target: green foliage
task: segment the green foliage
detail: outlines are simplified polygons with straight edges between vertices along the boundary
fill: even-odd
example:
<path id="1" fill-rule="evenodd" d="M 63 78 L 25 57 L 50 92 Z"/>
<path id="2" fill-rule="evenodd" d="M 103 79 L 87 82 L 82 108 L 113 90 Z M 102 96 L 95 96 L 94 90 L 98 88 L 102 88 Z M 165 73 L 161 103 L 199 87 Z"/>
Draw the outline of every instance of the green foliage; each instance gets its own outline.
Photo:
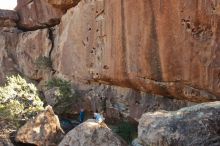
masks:
<path id="1" fill-rule="evenodd" d="M 25 79 L 18 75 L 19 76 L 12 76 L 7 78 L 7 82 L 5 86 L 1 87 L 0 88 L 0 119 L 9 120 L 16 122 L 20 121 L 21 120 L 26 120 L 37 114 L 39 111 L 43 110 L 43 103 L 39 98 L 37 89 L 34 84 L 28 83 L 27 83 Z"/>
<path id="2" fill-rule="evenodd" d="M 39 69 L 43 69 L 52 68 L 52 62 L 50 58 L 49 57 L 41 56 L 39 57 L 38 57 L 35 63 Z"/>
<path id="3" fill-rule="evenodd" d="M 71 98 L 73 96 L 72 93 L 71 86 L 70 82 L 60 79 L 56 78 L 52 78 L 54 79 L 48 81 L 47 86 L 48 88 L 59 87 L 60 92 L 59 93 L 60 95 L 59 96 L 66 98 Z"/>
<path id="4" fill-rule="evenodd" d="M 71 87 L 71 86 L 70 82 L 57 78 L 52 78 L 54 79 L 49 80 L 47 84 L 47 88 L 50 89 L 56 87 L 58 87 L 59 90 L 60 91 L 56 92 L 56 96 L 60 97 L 58 98 L 58 102 L 54 107 L 56 113 L 60 114 L 64 113 L 68 113 L 70 108 L 69 108 L 75 101 L 76 103 L 77 98 L 77 94 L 75 92 Z"/>
<path id="5" fill-rule="evenodd" d="M 115 129 L 112 130 L 120 136 L 126 141 L 130 144 L 135 137 L 137 136 L 137 132 L 136 127 L 128 122 L 123 122 L 119 123 Z"/>

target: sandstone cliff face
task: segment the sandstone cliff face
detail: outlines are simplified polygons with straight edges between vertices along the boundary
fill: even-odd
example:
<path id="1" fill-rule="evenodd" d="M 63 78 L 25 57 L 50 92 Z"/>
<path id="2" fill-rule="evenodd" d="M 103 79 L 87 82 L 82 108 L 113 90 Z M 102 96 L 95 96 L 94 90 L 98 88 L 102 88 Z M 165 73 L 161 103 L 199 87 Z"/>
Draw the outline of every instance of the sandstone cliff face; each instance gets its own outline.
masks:
<path id="1" fill-rule="evenodd" d="M 168 1 L 137 0 L 135 3 L 131 0 L 96 0 L 90 1 L 82 0 L 74 7 L 70 9 L 64 15 L 64 10 L 60 7 L 54 5 L 68 5 L 79 1 L 63 1 L 41 0 L 37 1 L 19 0 L 18 5 L 16 9 L 20 17 L 19 25 L 26 30 L 52 26 L 58 23 L 63 14 L 61 23 L 53 28 L 47 28 L 35 31 L 19 32 L 18 41 L 12 41 L 15 47 L 2 47 L 8 49 L 13 59 L 17 63 L 19 71 L 32 79 L 39 81 L 46 79 L 53 73 L 66 78 L 75 83 L 80 83 L 93 87 L 95 83 L 114 85 L 122 87 L 126 87 L 145 92 L 180 99 L 198 102 L 219 100 L 219 67 L 218 28 L 220 11 L 218 1 L 211 1 L 207 2 L 203 0 L 192 1 L 186 0 L 172 2 Z M 44 69 L 36 67 L 36 63 L 39 57 L 45 57 L 52 60 L 51 68 Z M 121 89 L 116 95 L 120 95 Z M 2 75 L 4 70 L 2 66 Z"/>
<path id="2" fill-rule="evenodd" d="M 76 90 L 80 92 L 81 101 L 72 106 L 74 112 L 83 106 L 88 111 L 93 110 L 106 111 L 105 116 L 112 119 L 116 118 L 127 117 L 137 121 L 144 112 L 155 111 L 159 109 L 168 110 L 176 110 L 182 107 L 195 104 L 191 102 L 200 102 L 220 100 L 220 53 L 219 42 L 220 35 L 219 31 L 220 17 L 220 0 L 181 0 L 177 1 L 165 0 L 83 0 L 79 1 L 75 0 L 56 1 L 52 0 L 19 0 L 16 10 L 19 16 L 18 24 L 18 28 L 10 28 L 16 26 L 17 18 L 8 15 L 2 15 L 0 25 L 0 83 L 3 83 L 5 76 L 19 72 L 39 82 L 46 80 L 52 76 L 62 77 L 71 81 Z M 196 123 L 197 125 L 182 122 L 174 116 L 176 122 L 189 126 L 188 129 L 199 129 L 198 125 L 202 123 Z M 172 128 L 173 123 L 162 116 L 159 122 L 166 123 L 161 126 Z M 218 120 L 212 117 L 213 109 L 205 110 L 201 112 L 207 113 L 209 117 L 203 117 L 215 121 L 217 126 Z M 195 135 L 188 135 L 181 129 L 176 130 L 183 133 L 183 143 L 187 143 L 187 139 L 191 139 Z M 212 127 L 217 128 L 211 125 L 209 121 L 201 119 Z M 40 58 L 44 60 L 38 67 L 38 62 Z M 146 131 L 151 129 L 151 125 L 146 125 Z M 153 144 L 159 142 L 154 139 L 150 139 Z M 184 119 L 191 120 L 191 117 L 186 115 Z M 170 141 L 170 134 L 169 130 L 167 136 Z M 197 137 L 203 139 L 202 134 Z M 166 112 L 162 115 L 171 115 Z M 46 68 L 40 68 L 45 65 L 46 60 Z M 157 135 L 157 129 L 153 129 Z M 197 118 L 201 118 L 199 113 Z M 161 127 L 157 127 L 159 132 Z M 143 139 L 147 136 L 143 134 Z M 21 28 L 24 32 L 17 29 Z M 210 131 L 201 131 L 201 133 L 206 132 Z M 13 16 L 17 14 L 13 12 Z"/>
<path id="3" fill-rule="evenodd" d="M 220 100 L 220 49 L 219 47 L 220 1 L 216 0 L 181 0 L 177 1 L 167 0 L 83 0 L 79 1 L 77 0 L 18 0 L 18 5 L 16 9 L 20 20 L 17 19 L 16 12 L 0 13 L 0 83 L 4 83 L 4 78 L 8 75 L 16 73 L 21 73 L 30 78 L 40 82 L 54 76 L 62 77 L 71 81 L 75 89 L 80 92 L 81 102 L 73 106 L 73 112 L 83 106 L 89 111 L 92 110 L 106 111 L 106 117 L 111 119 L 123 116 L 138 120 L 144 112 L 155 111 L 159 109 L 172 110 L 176 110 L 182 107 L 195 104 L 187 101 L 200 102 Z M 168 125 L 163 126 L 172 128 L 172 122 L 168 121 Z M 186 143 L 188 138 L 186 134 L 182 141 Z M 182 125 L 192 126 L 188 123 L 183 121 Z M 14 27 L 18 22 L 18 28 L 23 30 L 23 32 Z M 211 116 L 210 120 L 219 121 Z M 190 119 L 191 117 L 187 115 L 183 118 Z M 161 122 L 168 119 L 161 117 Z M 198 122 L 193 128 L 198 128 Z M 211 114 L 204 109 L 205 113 Z M 40 68 L 38 65 L 40 58 Z M 203 136 L 198 135 L 199 139 Z M 194 136 L 188 135 L 190 138 Z M 164 115 L 169 114 L 165 112 Z"/>
<path id="4" fill-rule="evenodd" d="M 71 9 L 63 16 L 57 32 L 55 50 L 52 52 L 54 67 L 57 73 L 64 75 L 71 80 L 92 81 L 129 87 L 151 93 L 199 102 L 204 101 L 219 100 L 220 91 L 219 84 L 219 49 L 218 44 L 219 32 L 219 2 L 215 1 L 195 0 L 197 1 L 185 0 L 176 1 L 146 0 L 138 0 L 134 2 L 133 0 L 98 0 L 96 1 L 82 1 L 75 7 Z"/>

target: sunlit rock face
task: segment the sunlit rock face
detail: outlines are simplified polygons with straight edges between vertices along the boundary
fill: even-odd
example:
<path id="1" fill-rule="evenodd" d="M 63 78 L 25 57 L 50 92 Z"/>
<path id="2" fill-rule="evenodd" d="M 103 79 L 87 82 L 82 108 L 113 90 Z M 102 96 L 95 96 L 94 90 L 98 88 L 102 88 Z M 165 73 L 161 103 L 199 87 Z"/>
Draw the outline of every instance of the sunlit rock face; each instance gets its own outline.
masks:
<path id="1" fill-rule="evenodd" d="M 16 23 L 19 19 L 18 15 L 17 15 L 16 11 L 8 10 L 1 10 L 0 8 L 0 27 L 12 27 L 16 26 Z"/>
<path id="2" fill-rule="evenodd" d="M 139 122 L 138 131 L 138 140 L 142 142 L 143 145 L 160 146 L 171 146 L 176 145 L 174 146 L 191 145 L 195 146 L 208 145 L 220 145 L 220 139 L 219 135 L 220 127 L 220 102 L 212 102 L 208 103 L 205 103 L 190 107 L 180 109 L 180 110 L 173 112 L 162 111 L 158 111 L 153 113 L 147 113 L 142 116 Z"/>
<path id="3" fill-rule="evenodd" d="M 44 28 L 46 27 L 53 26 L 59 23 L 60 19 L 64 12 L 60 9 L 54 7 L 48 3 L 44 0 L 18 0 L 16 10 L 18 14 L 20 19 L 18 23 L 19 27 L 26 30 L 32 30 L 40 28 Z"/>
<path id="4" fill-rule="evenodd" d="M 127 145 L 124 141 L 111 131 L 111 129 L 107 127 L 101 127 L 100 124 L 96 123 L 94 119 L 89 119 L 75 128 L 65 135 L 64 139 L 63 139 L 59 145 L 60 146 L 67 146 L 65 145 L 74 146 L 116 146 L 127 146 Z"/>
<path id="5" fill-rule="evenodd" d="M 132 89 L 128 88 L 124 88 L 119 86 L 101 85 L 93 85 L 93 87 L 88 87 L 88 89 L 80 92 L 85 93 L 82 97 L 83 101 L 83 106 L 86 110 L 91 111 L 106 111 L 105 116 L 107 119 L 116 120 L 121 120 L 122 117 L 138 121 L 142 114 L 146 112 L 153 112 L 159 110 L 163 110 L 174 111 L 187 106 L 193 105 L 195 103 L 179 100 L 171 99 L 167 97 L 165 97 L 154 95 L 149 94 L 142 92 L 136 91 Z"/>
<path id="6" fill-rule="evenodd" d="M 16 141 L 19 142 L 33 144 L 39 146 L 47 146 L 56 145 L 57 142 L 60 142 L 62 134 L 62 130 L 60 127 L 59 119 L 58 118 L 54 113 L 51 107 L 49 106 L 47 107 L 46 107 L 45 111 L 37 115 L 34 119 L 30 119 L 27 123 L 18 130 L 16 137 Z"/>
<path id="7" fill-rule="evenodd" d="M 95 0 L 93 1 L 81 1 L 76 7 L 69 9 L 62 19 L 58 29 L 56 39 L 54 51 L 52 52 L 54 67 L 57 73 L 61 74 L 72 80 L 77 80 L 81 82 L 99 82 L 127 87 L 155 94 L 166 96 L 172 96 L 178 99 L 184 99 L 198 102 L 219 100 L 220 91 L 219 70 L 220 66 L 219 57 L 219 17 L 219 3 L 216 1 L 210 1 L 200 0 L 196 1 L 186 0 L 173 1 L 149 0 Z"/>

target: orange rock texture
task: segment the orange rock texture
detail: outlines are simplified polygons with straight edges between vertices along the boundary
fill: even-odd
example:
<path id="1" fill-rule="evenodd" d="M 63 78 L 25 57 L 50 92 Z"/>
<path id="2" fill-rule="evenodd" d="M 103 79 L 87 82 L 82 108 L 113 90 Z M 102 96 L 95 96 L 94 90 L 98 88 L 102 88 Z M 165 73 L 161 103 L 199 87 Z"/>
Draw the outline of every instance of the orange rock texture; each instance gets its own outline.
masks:
<path id="1" fill-rule="evenodd" d="M 75 83 L 91 84 L 97 82 L 102 84 L 115 85 L 154 94 L 173 97 L 177 99 L 199 102 L 219 100 L 220 94 L 220 50 L 219 46 L 220 36 L 219 30 L 220 24 L 220 0 L 181 0 L 177 1 L 171 0 L 83 0 L 74 0 L 58 1 L 48 0 L 19 0 L 16 10 L 19 16 L 18 27 L 24 30 L 36 30 L 35 31 L 23 32 L 24 37 L 19 39 L 16 52 L 25 52 L 34 60 L 40 56 L 36 53 L 28 54 L 33 52 L 43 52 L 40 50 L 47 50 L 43 56 L 51 58 L 53 71 L 57 75 L 65 77 Z M 26 55 L 18 59 L 20 70 L 32 78 L 33 72 L 34 64 L 30 63 L 25 67 Z M 41 80 L 43 75 L 34 75 L 34 79 Z M 22 49 L 22 44 L 26 44 L 29 46 Z M 44 28 L 50 31 L 34 29 Z"/>
<path id="2" fill-rule="evenodd" d="M 220 53 L 219 45 L 219 29 L 220 1 L 190 0 L 182 0 L 176 1 L 170 0 L 166 1 L 162 0 L 139 0 L 135 1 L 131 0 L 102 0 L 90 1 L 82 0 L 77 6 L 71 9 L 63 16 L 56 35 L 56 39 L 54 51 L 52 52 L 54 68 L 58 73 L 64 75 L 73 80 L 96 82 L 123 86 L 156 94 L 167 96 L 172 96 L 179 99 L 185 99 L 198 102 L 205 101 L 219 100 L 220 90 L 220 61 L 219 57 Z"/>

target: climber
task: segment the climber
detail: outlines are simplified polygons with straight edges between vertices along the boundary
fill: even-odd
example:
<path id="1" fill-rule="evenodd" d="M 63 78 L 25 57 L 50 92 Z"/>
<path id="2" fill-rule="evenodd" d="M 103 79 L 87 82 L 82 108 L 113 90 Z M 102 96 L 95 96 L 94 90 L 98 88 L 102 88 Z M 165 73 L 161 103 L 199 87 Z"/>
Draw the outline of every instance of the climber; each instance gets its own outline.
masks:
<path id="1" fill-rule="evenodd" d="M 100 124 L 100 123 L 104 121 L 104 117 L 102 115 L 98 113 L 94 113 L 94 117 L 96 122 Z"/>
<path id="2" fill-rule="evenodd" d="M 84 121 L 85 113 L 83 108 L 81 108 L 80 111 L 80 123 L 82 123 Z"/>
<path id="3" fill-rule="evenodd" d="M 107 126 L 104 122 L 105 118 L 99 113 L 95 112 L 97 113 L 94 113 L 94 117 L 96 122 L 99 124 L 100 124 L 101 127 L 107 127 Z"/>

